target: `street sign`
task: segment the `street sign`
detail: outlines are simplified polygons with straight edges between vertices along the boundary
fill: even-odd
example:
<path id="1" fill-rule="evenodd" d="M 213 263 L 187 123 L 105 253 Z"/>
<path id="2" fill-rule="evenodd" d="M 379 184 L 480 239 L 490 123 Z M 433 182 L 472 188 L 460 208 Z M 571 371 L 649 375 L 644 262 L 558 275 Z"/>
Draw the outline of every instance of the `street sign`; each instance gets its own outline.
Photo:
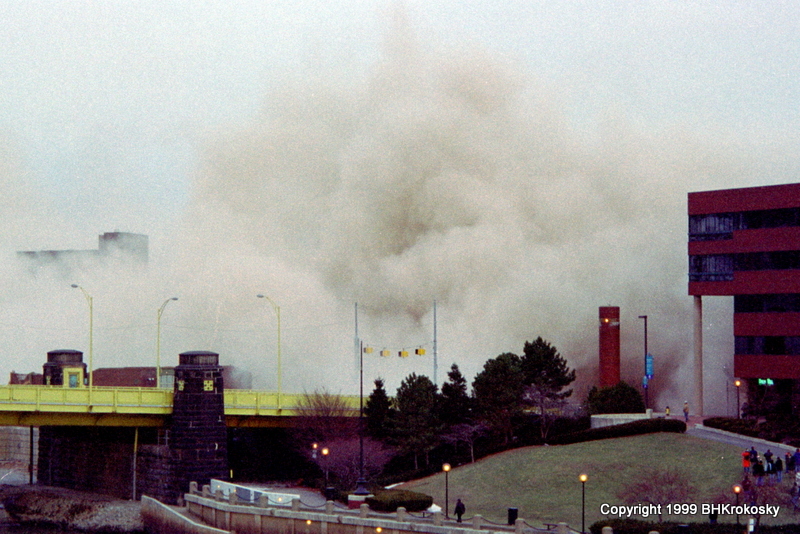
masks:
<path id="1" fill-rule="evenodd" d="M 649 381 L 654 377 L 654 371 L 653 354 L 647 353 L 645 360 L 645 374 Z"/>

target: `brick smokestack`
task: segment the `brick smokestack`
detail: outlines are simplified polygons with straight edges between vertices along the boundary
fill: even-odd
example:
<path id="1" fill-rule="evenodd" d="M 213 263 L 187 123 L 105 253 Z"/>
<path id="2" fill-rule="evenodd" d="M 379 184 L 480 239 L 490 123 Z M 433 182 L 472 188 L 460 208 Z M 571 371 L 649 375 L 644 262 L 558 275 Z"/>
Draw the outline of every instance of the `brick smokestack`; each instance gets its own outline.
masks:
<path id="1" fill-rule="evenodd" d="M 599 307 L 599 387 L 605 387 L 614 386 L 620 382 L 620 307 L 612 306 Z"/>

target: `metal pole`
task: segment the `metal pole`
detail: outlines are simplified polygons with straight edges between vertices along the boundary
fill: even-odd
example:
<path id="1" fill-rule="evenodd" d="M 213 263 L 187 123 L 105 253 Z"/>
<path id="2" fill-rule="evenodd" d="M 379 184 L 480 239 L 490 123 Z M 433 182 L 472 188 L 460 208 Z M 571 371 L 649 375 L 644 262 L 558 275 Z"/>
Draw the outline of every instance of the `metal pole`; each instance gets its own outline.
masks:
<path id="1" fill-rule="evenodd" d="M 582 481 L 582 513 L 581 534 L 585 533 L 585 481 Z"/>
<path id="2" fill-rule="evenodd" d="M 156 388 L 161 388 L 161 316 L 167 304 L 171 301 L 177 301 L 178 297 L 173 297 L 164 301 L 158 310 L 157 315 L 157 334 L 156 357 Z"/>
<path id="3" fill-rule="evenodd" d="M 256 298 L 263 298 L 267 300 L 272 307 L 277 319 L 277 397 L 278 411 L 280 412 L 282 408 L 282 367 L 281 344 L 281 315 L 280 308 L 268 295 L 258 294 Z"/>
<path id="4" fill-rule="evenodd" d="M 29 484 L 33 485 L 34 481 L 33 479 L 34 467 L 34 427 L 30 425 L 29 430 Z"/>
<path id="5" fill-rule="evenodd" d="M 445 484 L 446 488 L 445 505 L 445 516 L 448 520 L 449 518 L 449 470 L 445 470 Z"/>
<path id="6" fill-rule="evenodd" d="M 647 365 L 648 343 L 648 332 L 647 328 L 648 316 L 646 315 L 640 315 L 639 318 L 644 320 L 644 372 L 645 378 L 647 375 Z M 648 386 L 646 380 L 644 385 L 645 403 L 645 409 L 647 409 L 649 404 L 648 393 Z"/>
<path id="7" fill-rule="evenodd" d="M 434 385 L 438 385 L 437 374 L 438 376 L 438 357 L 437 334 L 437 303 L 435 299 L 433 302 L 433 379 Z"/>
<path id="8" fill-rule="evenodd" d="M 138 448 L 139 428 L 135 427 L 133 450 L 132 475 L 132 500 L 136 501 L 137 479 L 137 458 Z"/>
<path id="9" fill-rule="evenodd" d="M 92 405 L 93 372 L 93 299 L 83 287 L 76 284 L 72 284 L 71 287 L 80 289 L 86 298 L 89 310 L 89 378 L 88 382 L 89 388 L 89 405 Z"/>
<path id="10" fill-rule="evenodd" d="M 364 471 L 364 433 L 363 416 L 364 412 L 363 401 L 363 342 L 359 341 L 359 367 L 360 371 L 359 384 L 359 401 L 360 405 L 359 418 L 359 477 L 357 481 L 357 486 L 354 492 L 355 495 L 368 495 L 369 491 L 366 487 L 366 483 Z"/>
<path id="11" fill-rule="evenodd" d="M 735 384 L 736 388 L 737 408 L 737 419 L 741 418 L 740 401 L 740 391 L 741 381 L 736 379 Z"/>

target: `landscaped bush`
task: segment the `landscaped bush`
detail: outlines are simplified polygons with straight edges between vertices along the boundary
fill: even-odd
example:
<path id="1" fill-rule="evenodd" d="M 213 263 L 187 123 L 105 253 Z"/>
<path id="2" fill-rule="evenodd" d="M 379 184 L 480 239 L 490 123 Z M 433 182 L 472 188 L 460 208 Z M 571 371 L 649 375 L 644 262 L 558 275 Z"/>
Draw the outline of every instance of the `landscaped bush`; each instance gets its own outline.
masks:
<path id="1" fill-rule="evenodd" d="M 378 490 L 374 492 L 374 497 L 367 498 L 366 502 L 372 510 L 383 512 L 392 512 L 396 511 L 398 507 L 403 507 L 410 512 L 418 512 L 428 509 L 433 503 L 433 498 L 428 495 L 408 490 L 390 489 Z"/>
<path id="2" fill-rule="evenodd" d="M 653 433 L 662 432 L 667 432 L 682 433 L 686 431 L 686 424 L 682 421 L 675 419 L 666 419 L 659 418 L 655 419 L 644 419 L 622 424 L 590 429 L 578 432 L 556 436 L 549 441 L 554 445 L 560 445 L 605 439 Z"/>

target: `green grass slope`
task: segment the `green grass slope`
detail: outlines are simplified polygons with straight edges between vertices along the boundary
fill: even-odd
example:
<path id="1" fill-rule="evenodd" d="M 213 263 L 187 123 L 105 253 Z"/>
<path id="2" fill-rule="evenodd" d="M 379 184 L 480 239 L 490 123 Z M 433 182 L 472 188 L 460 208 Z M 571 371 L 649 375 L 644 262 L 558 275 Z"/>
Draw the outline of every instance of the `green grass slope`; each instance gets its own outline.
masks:
<path id="1" fill-rule="evenodd" d="M 698 491 L 693 503 L 714 503 L 720 494 L 732 495 L 731 486 L 741 480 L 741 452 L 737 447 L 680 434 L 660 433 L 640 436 L 603 440 L 562 446 L 527 447 L 502 453 L 453 469 L 449 475 L 450 514 L 458 497 L 466 503 L 468 518 L 477 513 L 494 522 L 505 523 L 509 506 L 518 508 L 519 516 L 533 526 L 564 521 L 577 530 L 581 524 L 581 485 L 578 476 L 584 472 L 589 478 L 586 484 L 586 527 L 607 516 L 600 515 L 600 504 L 621 505 L 616 495 L 626 484 L 639 479 L 643 470 L 656 467 L 674 468 L 686 473 Z M 445 477 L 441 474 L 406 483 L 401 487 L 433 495 L 435 503 L 444 507 Z M 800 517 L 783 507 L 776 523 L 800 522 Z M 708 521 L 707 515 L 694 517 L 664 515 L 664 520 L 691 521 Z M 735 517 L 721 517 L 720 521 L 735 521 Z"/>

